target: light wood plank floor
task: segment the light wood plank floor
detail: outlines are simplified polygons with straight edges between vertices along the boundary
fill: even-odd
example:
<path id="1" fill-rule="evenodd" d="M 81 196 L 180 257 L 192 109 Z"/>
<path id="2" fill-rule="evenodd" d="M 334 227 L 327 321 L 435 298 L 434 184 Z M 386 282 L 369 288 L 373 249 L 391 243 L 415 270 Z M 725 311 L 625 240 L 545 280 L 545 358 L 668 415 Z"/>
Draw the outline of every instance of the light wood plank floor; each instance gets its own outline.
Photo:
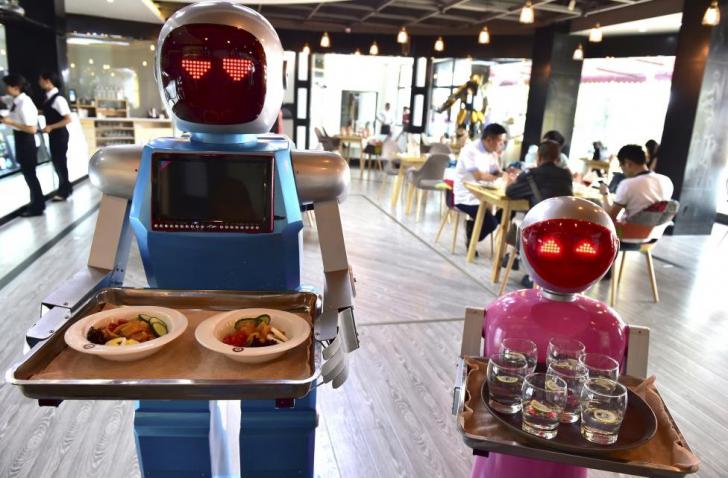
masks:
<path id="1" fill-rule="evenodd" d="M 481 247 L 481 258 L 471 265 L 464 262 L 464 239 L 459 239 L 455 255 L 449 255 L 449 228 L 439 246 L 431 246 L 439 220 L 438 202 L 432 198 L 421 222 L 388 208 L 389 187 L 374 179 L 367 181 L 354 180 L 351 195 L 342 207 L 349 255 L 358 277 L 357 319 L 363 346 L 352 359 L 349 381 L 341 390 L 323 389 L 319 395 L 320 426 L 317 432 L 316 475 L 323 477 L 467 477 L 473 459 L 457 433 L 450 411 L 451 388 L 460 338 L 461 318 L 465 305 L 483 306 L 492 300 L 497 287 L 489 282 L 490 264 L 487 244 Z M 654 251 L 662 302 L 653 305 L 642 258 L 629 256 L 618 309 L 629 323 L 649 326 L 653 330 L 650 369 L 657 374 L 661 391 L 693 449 L 703 461 L 700 477 L 722 477 L 728 467 L 728 420 L 725 403 L 728 324 L 724 276 L 728 262 L 726 229 L 718 226 L 710 237 L 665 237 Z M 135 477 L 140 475 L 133 444 L 131 402 L 65 402 L 58 408 L 40 408 L 8 384 L 0 386 L 0 477 Z M 4 313 L 0 322 L 0 370 L 5 370 L 21 355 L 24 332 L 36 320 L 41 297 L 85 263 L 96 214 L 85 216 L 99 196 L 86 186 L 78 190 L 87 200 L 53 206 L 44 219 L 18 220 L 0 227 L 0 275 L 5 275 L 75 220 L 79 224 L 0 290 Z M 305 283 L 320 287 L 321 265 L 315 229 L 304 229 Z M 146 284 L 137 249 L 132 250 L 126 283 L 132 287 Z M 604 300 L 608 291 L 607 284 L 599 284 L 589 293 Z M 522 273 L 516 272 L 509 288 L 515 289 Z M 592 477 L 613 478 L 619 475 L 593 472 Z"/>

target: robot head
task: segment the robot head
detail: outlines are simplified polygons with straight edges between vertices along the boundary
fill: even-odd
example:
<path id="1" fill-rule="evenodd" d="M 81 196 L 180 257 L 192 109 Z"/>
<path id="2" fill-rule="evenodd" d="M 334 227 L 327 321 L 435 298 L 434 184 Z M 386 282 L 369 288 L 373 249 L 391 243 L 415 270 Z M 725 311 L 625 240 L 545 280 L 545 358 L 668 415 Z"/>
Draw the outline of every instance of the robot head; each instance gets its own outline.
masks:
<path id="1" fill-rule="evenodd" d="M 178 11 L 167 20 L 160 33 L 156 51 L 156 77 L 164 104 L 179 129 L 195 133 L 240 134 L 267 133 L 276 120 L 283 99 L 283 50 L 277 34 L 268 21 L 254 10 L 233 3 L 212 1 L 193 4 Z"/>
<path id="2" fill-rule="evenodd" d="M 588 288 L 608 271 L 617 254 L 619 246 L 613 222 L 607 213 L 600 207 L 588 201 L 572 197 L 558 197 L 543 201 L 532 208 L 527 214 L 521 226 L 521 255 L 533 280 L 545 290 L 558 294 L 570 294 L 580 292 Z"/>

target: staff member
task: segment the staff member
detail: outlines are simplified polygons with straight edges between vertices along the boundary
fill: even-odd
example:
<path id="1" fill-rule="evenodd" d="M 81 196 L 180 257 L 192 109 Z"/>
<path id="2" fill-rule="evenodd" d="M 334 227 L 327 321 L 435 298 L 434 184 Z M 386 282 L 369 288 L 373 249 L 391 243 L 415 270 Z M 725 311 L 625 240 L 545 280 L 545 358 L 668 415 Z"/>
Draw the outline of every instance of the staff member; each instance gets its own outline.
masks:
<path id="1" fill-rule="evenodd" d="M 391 136 L 391 128 L 393 121 L 393 116 L 391 110 L 391 105 L 388 101 L 384 106 L 384 110 L 379 113 L 377 117 L 380 123 L 380 134 L 387 136 Z"/>
<path id="2" fill-rule="evenodd" d="M 25 78 L 20 75 L 11 74 L 3 77 L 6 93 L 12 97 L 9 114 L 2 118 L 3 123 L 13 128 L 16 156 L 16 160 L 20 164 L 22 173 L 30 191 L 30 203 L 21 216 L 25 217 L 42 215 L 45 208 L 43 193 L 38 179 L 36 175 L 37 151 L 34 135 L 37 131 L 38 111 L 30 97 L 26 93 L 29 86 Z"/>
<path id="3" fill-rule="evenodd" d="M 67 154 L 69 138 L 69 133 L 66 127 L 71 121 L 71 112 L 67 100 L 60 93 L 59 89 L 60 83 L 58 75 L 54 72 L 41 73 L 38 83 L 46 95 L 42 108 L 46 123 L 43 132 L 49 134 L 49 145 L 52 162 L 59 178 L 59 185 L 57 193 L 51 200 L 56 201 L 65 201 L 72 193 L 73 187 L 69 180 L 67 164 Z"/>

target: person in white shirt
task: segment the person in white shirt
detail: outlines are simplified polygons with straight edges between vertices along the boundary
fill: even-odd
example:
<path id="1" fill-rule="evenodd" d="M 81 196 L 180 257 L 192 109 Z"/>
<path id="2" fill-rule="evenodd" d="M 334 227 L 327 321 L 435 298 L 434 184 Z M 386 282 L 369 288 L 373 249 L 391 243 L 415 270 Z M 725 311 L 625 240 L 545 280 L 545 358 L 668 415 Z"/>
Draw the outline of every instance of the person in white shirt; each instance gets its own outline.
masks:
<path id="1" fill-rule="evenodd" d="M 47 72 L 41 74 L 38 80 L 39 87 L 45 92 L 45 99 L 42 108 L 46 123 L 43 132 L 49 134 L 49 146 L 52 162 L 59 178 L 59 189 L 52 199 L 54 201 L 65 201 L 72 193 L 73 187 L 69 180 L 67 164 L 67 156 L 69 137 L 69 133 L 66 126 L 71 122 L 71 112 L 67 101 L 59 92 L 60 81 L 58 75 L 54 72 Z"/>
<path id="2" fill-rule="evenodd" d="M 653 172 L 648 168 L 645 153 L 640 145 L 625 145 L 618 153 L 618 160 L 626 178 L 620 182 L 617 188 L 614 201 L 610 201 L 606 184 L 600 184 L 600 190 L 604 198 L 605 208 L 614 221 L 629 222 L 630 218 L 641 211 L 658 202 L 670 200 L 674 189 L 672 182 L 667 176 Z"/>
<path id="3" fill-rule="evenodd" d="M 30 203 L 20 215 L 25 217 L 42 215 L 45 208 L 45 201 L 39 181 L 36 174 L 37 150 L 34 136 L 37 131 L 38 117 L 38 111 L 32 100 L 26 93 L 29 86 L 25 78 L 20 75 L 11 74 L 3 77 L 6 93 L 13 99 L 9 105 L 10 113 L 2 119 L 3 123 L 11 127 L 14 133 L 15 153 L 16 160 L 20 166 L 25 180 L 30 190 Z"/>
<path id="4" fill-rule="evenodd" d="M 479 204 L 479 200 L 464 186 L 464 182 L 492 181 L 502 175 L 499 165 L 499 156 L 504 149 L 506 138 L 506 131 L 504 127 L 496 123 L 492 123 L 484 128 L 480 139 L 466 144 L 460 152 L 455 170 L 454 185 L 453 189 L 455 207 L 470 216 L 466 221 L 466 246 L 469 245 Z M 486 211 L 478 241 L 482 241 L 489 234 L 497 228 L 498 221 L 490 211 Z"/>
<path id="5" fill-rule="evenodd" d="M 384 106 L 384 110 L 377 114 L 377 119 L 380 123 L 380 134 L 387 136 L 391 135 L 391 127 L 393 123 L 393 115 L 391 111 L 391 105 L 388 101 Z"/>

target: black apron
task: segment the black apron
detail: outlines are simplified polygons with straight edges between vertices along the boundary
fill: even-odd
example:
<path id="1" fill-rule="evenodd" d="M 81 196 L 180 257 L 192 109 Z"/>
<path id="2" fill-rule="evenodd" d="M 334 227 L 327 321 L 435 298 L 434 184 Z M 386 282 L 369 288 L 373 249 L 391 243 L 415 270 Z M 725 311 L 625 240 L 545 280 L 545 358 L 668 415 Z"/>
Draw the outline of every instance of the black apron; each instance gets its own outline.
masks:
<path id="1" fill-rule="evenodd" d="M 64 127 L 55 129 L 49 133 L 49 146 L 51 158 L 59 180 L 58 196 L 67 197 L 72 193 L 72 186 L 68 178 L 67 159 L 67 154 L 69 138 L 68 128 Z M 64 119 L 63 116 L 51 106 L 60 95 L 59 91 L 45 101 L 42 107 L 43 112 L 47 125 L 54 124 Z"/>

